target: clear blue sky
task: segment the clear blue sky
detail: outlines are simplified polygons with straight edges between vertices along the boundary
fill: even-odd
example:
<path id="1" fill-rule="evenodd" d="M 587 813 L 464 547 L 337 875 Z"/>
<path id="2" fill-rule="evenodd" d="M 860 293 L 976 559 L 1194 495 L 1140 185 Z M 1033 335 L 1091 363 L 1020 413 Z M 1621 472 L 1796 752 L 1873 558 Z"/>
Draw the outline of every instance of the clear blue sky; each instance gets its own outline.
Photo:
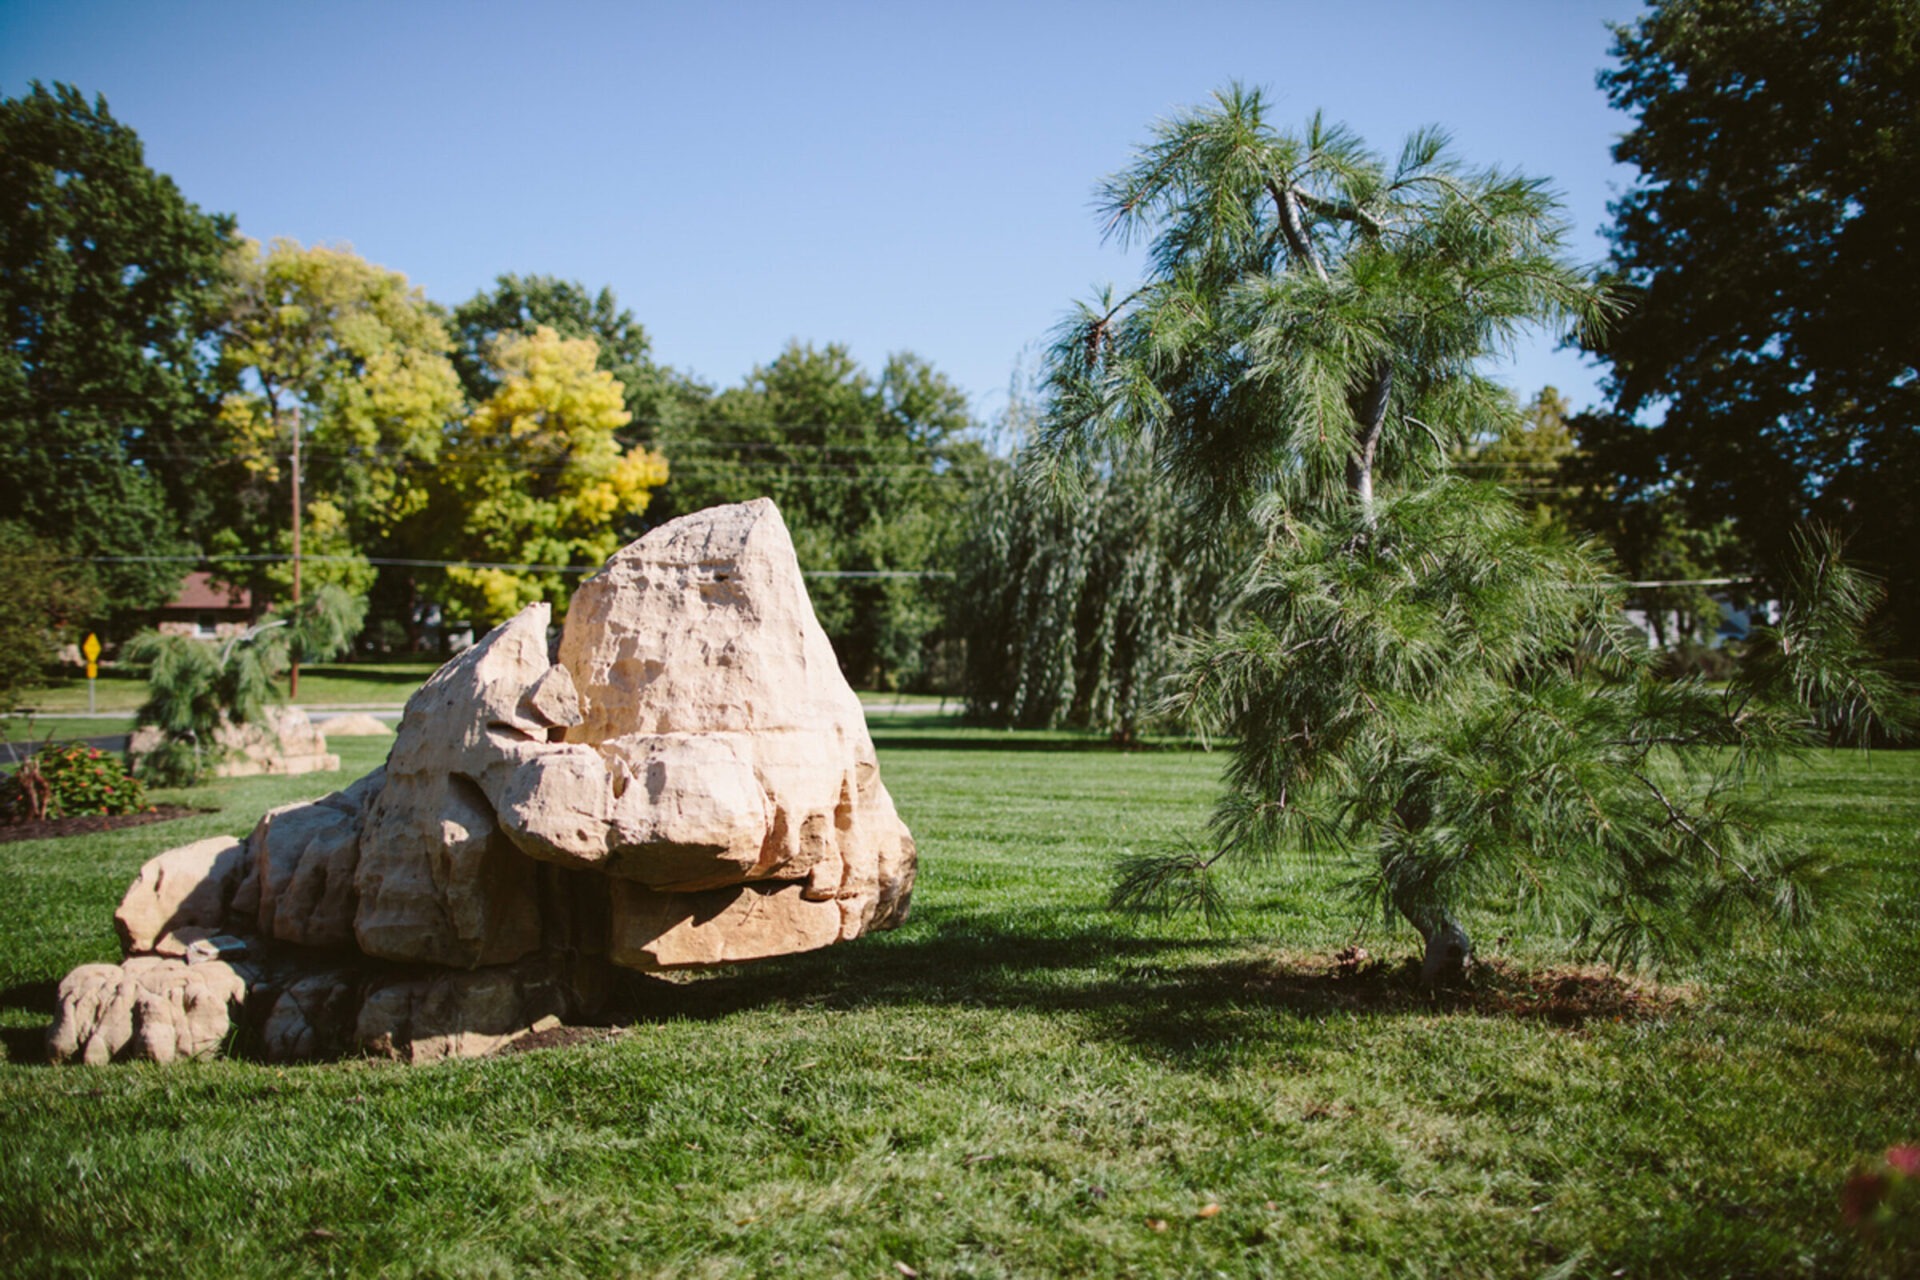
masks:
<path id="1" fill-rule="evenodd" d="M 1637 16 L 1639 0 L 1350 0 L 1346 3 L 766 3 L 163 3 L 104 0 L 0 0 L 0 93 L 14 97 L 36 78 L 96 91 L 145 141 L 149 161 L 206 210 L 234 213 L 249 236 L 348 244 L 453 305 L 507 272 L 552 274 L 612 288 L 652 335 L 656 358 L 719 385 L 730 385 L 795 339 L 844 342 L 871 368 L 897 349 L 918 351 L 965 388 L 982 416 L 1004 405 L 1009 376 L 1077 297 L 1104 283 L 1130 284 L 1137 264 L 1101 239 L 1090 201 L 1097 180 L 1123 165 L 1152 122 L 1234 80 L 1268 89 L 1287 125 L 1320 108 L 1386 150 L 1417 125 L 1442 123 L 1466 158 L 1549 177 L 1565 198 L 1582 259 L 1599 260 L 1606 204 L 1633 176 L 1610 162 L 1609 145 L 1627 126 L 1593 85 L 1612 41 L 1605 24 Z M 1501 373 L 1524 395 L 1552 381 L 1580 406 L 1593 400 L 1593 371 L 1543 337 Z"/>

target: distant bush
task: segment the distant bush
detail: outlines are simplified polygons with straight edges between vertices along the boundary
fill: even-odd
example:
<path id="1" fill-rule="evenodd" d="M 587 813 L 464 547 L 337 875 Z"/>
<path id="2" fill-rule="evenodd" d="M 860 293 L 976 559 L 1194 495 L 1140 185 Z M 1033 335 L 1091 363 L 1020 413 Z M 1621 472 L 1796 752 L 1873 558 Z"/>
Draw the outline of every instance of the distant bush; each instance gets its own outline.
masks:
<path id="1" fill-rule="evenodd" d="M 13 776 L 0 785 L 0 813 L 10 822 L 89 815 L 114 815 L 138 812 L 147 807 L 143 783 L 128 773 L 121 759 L 81 743 L 46 747 L 28 759 Z"/>

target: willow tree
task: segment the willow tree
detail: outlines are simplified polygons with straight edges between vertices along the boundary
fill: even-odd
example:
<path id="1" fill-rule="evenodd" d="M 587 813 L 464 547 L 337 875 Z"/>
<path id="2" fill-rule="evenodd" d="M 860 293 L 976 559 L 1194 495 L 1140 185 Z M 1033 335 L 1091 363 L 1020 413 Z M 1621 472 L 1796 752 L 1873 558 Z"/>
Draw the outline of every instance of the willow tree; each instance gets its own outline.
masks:
<path id="1" fill-rule="evenodd" d="M 1012 464 L 985 469 L 971 496 L 956 565 L 951 615 L 954 632 L 965 641 L 964 688 L 970 715 L 999 723 L 1046 728 L 1070 725 L 1101 730 L 1127 742 L 1163 714 L 1163 685 L 1178 663 L 1182 639 L 1212 631 L 1238 569 L 1227 549 L 1211 538 L 1196 538 L 1180 499 L 1139 452 L 1124 448 L 1088 467 L 1068 492 L 1051 492 L 1024 479 L 1018 454 Z"/>
<path id="2" fill-rule="evenodd" d="M 1316 116 L 1299 135 L 1272 128 L 1259 93 L 1232 88 L 1207 107 L 1170 119 L 1101 193 L 1110 235 L 1147 246 L 1148 276 L 1136 291 L 1079 308 L 1049 354 L 1049 407 L 1040 438 L 1060 475 L 1112 440 L 1132 441 L 1216 528 L 1254 525 L 1256 551 L 1232 625 L 1190 647 L 1174 705 L 1231 739 L 1233 755 L 1208 851 L 1147 854 L 1125 864 L 1115 900 L 1134 907 L 1218 902 L 1210 871 L 1223 857 L 1299 851 L 1348 859 L 1361 897 L 1420 931 L 1430 982 L 1461 975 L 1473 958 L 1464 909 L 1500 903 L 1570 922 L 1593 947 L 1621 958 L 1674 950 L 1709 936 L 1737 911 L 1803 919 L 1822 866 L 1775 839 L 1734 788 L 1825 722 L 1856 731 L 1893 696 L 1850 637 L 1872 592 L 1820 546 L 1810 558 L 1808 601 L 1790 611 L 1788 629 L 1726 690 L 1658 683 L 1620 625 L 1609 578 L 1587 550 L 1525 520 L 1509 497 L 1447 474 L 1464 443 L 1501 434 L 1515 403 L 1481 368 L 1530 326 L 1598 325 L 1609 299 L 1565 254 L 1565 223 L 1542 181 L 1461 164 L 1437 130 L 1413 134 L 1391 163 Z"/>

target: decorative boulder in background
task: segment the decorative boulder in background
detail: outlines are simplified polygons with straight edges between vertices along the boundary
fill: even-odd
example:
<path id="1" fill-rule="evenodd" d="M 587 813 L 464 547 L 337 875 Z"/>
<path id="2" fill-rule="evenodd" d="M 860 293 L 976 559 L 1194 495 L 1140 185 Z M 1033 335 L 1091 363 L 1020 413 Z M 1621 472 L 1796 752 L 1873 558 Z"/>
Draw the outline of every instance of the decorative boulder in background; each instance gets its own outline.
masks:
<path id="1" fill-rule="evenodd" d="M 269 1059 L 375 1052 L 419 1061 L 488 1052 L 520 1031 L 588 1013 L 606 996 L 612 966 L 648 971 L 714 966 L 804 951 L 896 926 L 907 915 L 916 849 L 883 784 L 863 713 L 814 617 L 785 525 L 765 498 L 676 519 L 618 553 L 574 595 L 555 662 L 547 656 L 548 605 L 533 604 L 437 672 L 409 700 L 386 764 L 339 793 L 267 813 L 244 842 L 214 839 L 162 854 L 144 866 L 117 915 L 128 960 L 121 966 L 84 965 L 64 981 L 49 1050 L 59 1060 L 207 1055 L 235 1035 Z"/>
<path id="2" fill-rule="evenodd" d="M 314 772 L 337 772 L 341 767 L 339 756 L 328 752 L 325 735 L 310 720 L 303 708 L 291 706 L 268 706 L 259 723 L 237 724 L 223 720 L 214 732 L 215 743 L 224 753 L 212 771 L 216 777 L 246 777 L 262 775 L 299 775 Z M 128 756 L 137 773 L 144 757 L 160 746 L 163 739 L 161 731 L 151 725 L 137 728 L 129 739 Z"/>

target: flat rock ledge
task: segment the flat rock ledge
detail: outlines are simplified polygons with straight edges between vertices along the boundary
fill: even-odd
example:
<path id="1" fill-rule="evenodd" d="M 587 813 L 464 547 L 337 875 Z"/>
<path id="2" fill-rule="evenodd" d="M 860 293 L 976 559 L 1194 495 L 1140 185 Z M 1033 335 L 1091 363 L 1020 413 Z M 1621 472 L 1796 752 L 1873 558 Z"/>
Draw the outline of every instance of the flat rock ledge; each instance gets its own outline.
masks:
<path id="1" fill-rule="evenodd" d="M 917 856 L 882 781 L 863 715 L 813 614 L 788 534 L 773 503 L 764 499 L 683 516 L 622 550 L 573 596 L 555 661 L 548 656 L 549 606 L 533 604 L 437 672 L 409 699 L 385 765 L 339 792 L 265 813 L 246 839 L 214 838 L 163 852 L 143 865 L 115 915 L 123 962 L 79 966 L 60 985 L 48 1056 L 61 1062 L 164 1061 L 239 1052 L 278 1062 L 371 1053 L 416 1062 L 480 1055 L 600 1009 L 621 972 L 701 969 L 811 950 L 898 925 L 908 912 Z"/>

